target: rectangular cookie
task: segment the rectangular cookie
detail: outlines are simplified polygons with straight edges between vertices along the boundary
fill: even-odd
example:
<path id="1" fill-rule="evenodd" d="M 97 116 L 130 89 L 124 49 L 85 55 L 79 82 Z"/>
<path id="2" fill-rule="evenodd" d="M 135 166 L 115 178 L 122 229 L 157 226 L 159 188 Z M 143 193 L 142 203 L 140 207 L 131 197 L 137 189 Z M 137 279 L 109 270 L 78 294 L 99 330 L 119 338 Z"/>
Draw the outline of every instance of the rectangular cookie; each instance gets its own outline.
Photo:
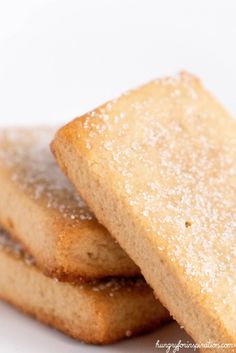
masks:
<path id="1" fill-rule="evenodd" d="M 81 284 L 60 282 L 46 276 L 35 266 L 33 258 L 24 251 L 20 244 L 12 240 L 6 232 L 0 229 L 0 298 L 22 311 L 76 339 L 89 343 L 100 344 L 110 343 L 124 338 L 143 333 L 155 328 L 161 323 L 169 319 L 168 311 L 155 299 L 152 291 L 142 278 L 130 279 L 116 279 L 98 280 Z"/>
<path id="2" fill-rule="evenodd" d="M 182 73 L 174 77 L 155 80 L 135 90 L 130 91 L 118 98 L 73 121 L 58 131 L 52 145 L 53 151 L 61 167 L 73 182 L 100 222 L 109 230 L 140 268 L 146 280 L 154 289 L 156 294 L 177 320 L 198 343 L 212 342 L 218 344 L 232 344 L 229 348 L 218 347 L 217 352 L 236 352 L 236 278 L 235 274 L 236 260 L 236 123 L 220 104 L 204 89 L 198 79 L 186 73 Z M 216 352 L 215 348 L 209 349 L 202 348 L 203 352 Z"/>
<path id="3" fill-rule="evenodd" d="M 131 276 L 140 274 L 139 269 L 112 238 L 105 228 L 99 224 L 79 195 L 57 166 L 48 146 L 56 130 L 49 128 L 35 128 L 33 129 L 6 129 L 0 131 L 0 222 L 14 237 L 22 242 L 29 253 L 33 255 L 39 267 L 47 274 L 61 279 L 70 280 L 80 277 L 84 279 L 99 278 L 110 276 Z"/>

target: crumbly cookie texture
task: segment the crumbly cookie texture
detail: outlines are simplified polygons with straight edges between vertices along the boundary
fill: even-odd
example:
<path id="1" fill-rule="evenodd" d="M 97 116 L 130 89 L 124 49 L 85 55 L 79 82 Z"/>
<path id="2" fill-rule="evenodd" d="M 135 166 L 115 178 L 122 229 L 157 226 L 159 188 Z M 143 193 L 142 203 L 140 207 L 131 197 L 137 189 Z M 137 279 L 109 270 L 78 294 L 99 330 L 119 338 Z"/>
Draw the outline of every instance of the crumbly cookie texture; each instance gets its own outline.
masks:
<path id="1" fill-rule="evenodd" d="M 81 277 L 81 281 L 110 276 L 127 276 L 140 275 L 139 269 L 121 248 L 104 227 L 100 225 L 79 194 L 59 169 L 51 153 L 49 145 L 56 129 L 46 127 L 6 129 L 0 131 L 0 223 L 19 240 L 34 258 L 37 264 L 43 271 L 51 276 L 71 281 Z"/>
<path id="2" fill-rule="evenodd" d="M 236 265 L 236 123 L 220 104 L 204 89 L 198 79 L 186 73 L 182 73 L 174 77 L 155 80 L 114 100 L 75 120 L 59 130 L 52 145 L 53 150 L 61 166 L 80 191 L 86 201 L 97 217 L 117 239 L 121 245 L 139 266 L 146 279 L 177 320 L 181 323 L 197 342 L 213 341 L 217 342 L 236 343 L 235 317 L 236 313 L 236 278 L 234 274 Z"/>

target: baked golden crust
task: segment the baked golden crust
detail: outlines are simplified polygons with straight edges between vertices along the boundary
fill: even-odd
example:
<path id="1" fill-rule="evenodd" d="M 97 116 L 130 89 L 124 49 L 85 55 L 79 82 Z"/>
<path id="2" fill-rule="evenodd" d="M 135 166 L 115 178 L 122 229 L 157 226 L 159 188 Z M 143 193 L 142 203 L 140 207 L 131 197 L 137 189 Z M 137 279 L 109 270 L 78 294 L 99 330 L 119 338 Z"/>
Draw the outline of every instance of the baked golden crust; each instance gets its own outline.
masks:
<path id="1" fill-rule="evenodd" d="M 109 279 L 93 281 L 81 284 L 60 282 L 46 276 L 35 266 L 30 256 L 26 254 L 21 246 L 10 239 L 6 233 L 0 230 L 0 297 L 7 302 L 24 312 L 33 316 L 39 320 L 81 341 L 97 344 L 104 344 L 113 342 L 123 338 L 143 333 L 155 328 L 162 322 L 167 321 L 169 317 L 167 310 L 155 299 L 153 293 L 142 278 L 124 279 Z"/>
<path id="2" fill-rule="evenodd" d="M 236 220 L 236 124 L 230 116 L 202 86 L 198 79 L 186 73 L 182 73 L 176 77 L 156 80 L 128 93 L 73 121 L 58 131 L 52 145 L 52 149 L 61 167 L 73 182 L 100 222 L 104 224 L 130 256 L 140 267 L 145 278 L 171 313 L 186 329 L 199 344 L 207 342 L 236 344 L 236 328 L 235 324 L 236 304 L 236 278 L 234 274 L 236 265 L 235 249 L 236 245 L 235 230 Z M 236 348 L 222 349 L 217 352 L 236 352 Z"/>
<path id="3" fill-rule="evenodd" d="M 79 277 L 83 280 L 94 278 L 100 278 L 108 276 L 130 276 L 139 274 L 139 269 L 112 238 L 104 227 L 100 225 L 68 180 L 62 174 L 51 155 L 49 144 L 55 130 L 48 128 L 37 128 L 33 129 L 9 129 L 0 131 L 0 224 L 24 244 L 25 248 L 33 255 L 38 265 L 48 275 L 67 280 L 73 280 Z"/>

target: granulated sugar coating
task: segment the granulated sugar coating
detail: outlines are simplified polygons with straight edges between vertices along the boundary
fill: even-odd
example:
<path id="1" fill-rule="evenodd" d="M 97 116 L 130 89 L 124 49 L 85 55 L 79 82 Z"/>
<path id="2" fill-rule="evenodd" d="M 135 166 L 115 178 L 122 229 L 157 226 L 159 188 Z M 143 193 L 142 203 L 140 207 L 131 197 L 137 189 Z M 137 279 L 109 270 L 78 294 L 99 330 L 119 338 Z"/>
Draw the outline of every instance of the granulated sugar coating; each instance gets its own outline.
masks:
<path id="1" fill-rule="evenodd" d="M 58 168 L 52 155 L 49 146 L 55 130 L 48 128 L 38 128 L 36 129 L 22 129 L 0 131 L 0 143 L 2 147 L 0 150 L 0 163 L 7 164 L 11 174 L 11 178 L 20 188 L 29 193 L 35 200 L 44 199 L 48 208 L 53 208 L 59 211 L 65 218 L 69 218 L 76 224 L 77 221 L 86 221 L 94 218 L 90 211 L 72 185 L 68 181 Z"/>
<path id="2" fill-rule="evenodd" d="M 83 124 L 84 129 L 90 128 L 85 146 L 91 150 L 93 145 L 95 150 L 99 149 L 106 163 L 103 170 L 105 175 L 113 171 L 119 178 L 119 186 L 135 213 L 136 206 L 140 217 L 148 218 L 149 232 L 156 232 L 164 238 L 168 227 L 167 248 L 159 246 L 159 250 L 168 252 L 172 260 L 179 262 L 190 281 L 196 277 L 202 291 L 211 291 L 220 284 L 225 283 L 235 284 L 233 288 L 236 297 L 236 278 L 234 274 L 236 266 L 236 177 L 235 151 L 236 135 L 227 136 L 227 141 L 222 141 L 222 145 L 214 136 L 220 132 L 213 125 L 210 129 L 207 124 L 217 118 L 206 110 L 198 111 L 198 94 L 191 83 L 192 77 L 182 73 L 181 78 L 182 86 L 179 88 L 180 76 L 154 81 L 152 85 L 158 84 L 170 90 L 170 94 L 174 99 L 174 104 L 168 112 L 163 109 L 168 103 L 164 100 L 159 102 L 158 106 L 153 110 L 152 104 L 158 97 L 152 96 L 143 98 L 138 95 L 129 108 L 135 118 L 126 121 L 127 112 L 121 112 L 114 116 L 112 111 L 116 109 L 117 100 L 110 102 L 101 109 L 89 113 Z M 182 97 L 183 91 L 188 97 L 188 106 L 178 105 L 178 99 Z M 232 294 L 226 289 L 223 298 L 225 303 Z M 104 138 L 103 142 L 99 147 L 96 142 L 101 134 Z M 136 181 L 134 186 L 133 175 Z M 134 92 L 130 91 L 126 95 Z"/>
<path id="3" fill-rule="evenodd" d="M 235 274 L 236 264 L 236 123 L 230 116 L 202 86 L 198 79 L 186 73 L 181 73 L 175 77 L 153 81 L 114 100 L 70 123 L 59 131 L 54 143 L 55 154 L 60 153 L 58 157 L 67 170 L 69 176 L 79 189 L 83 190 L 82 195 L 98 218 L 118 240 L 122 246 L 141 268 L 144 275 L 171 312 L 187 329 L 196 340 L 216 339 L 220 341 L 222 337 L 233 337 L 236 343 L 236 278 Z M 88 185 L 96 185 L 96 194 L 85 187 L 88 179 Z M 67 161 L 70 153 L 77 164 Z M 85 177 L 78 170 L 82 167 L 86 170 Z M 75 173 L 70 173 L 70 167 L 77 171 L 76 180 Z M 159 274 L 159 267 L 163 273 Z"/>

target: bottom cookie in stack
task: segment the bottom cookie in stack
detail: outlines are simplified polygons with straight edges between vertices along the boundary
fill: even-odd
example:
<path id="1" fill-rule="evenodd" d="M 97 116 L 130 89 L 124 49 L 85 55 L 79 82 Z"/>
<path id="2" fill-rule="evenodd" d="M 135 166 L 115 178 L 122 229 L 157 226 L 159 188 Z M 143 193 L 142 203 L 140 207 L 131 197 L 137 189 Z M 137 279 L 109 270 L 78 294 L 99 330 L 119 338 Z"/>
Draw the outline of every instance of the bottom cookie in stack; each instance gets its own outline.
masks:
<path id="1" fill-rule="evenodd" d="M 24 312 L 53 327 L 81 341 L 96 344 L 106 344 L 128 337 L 146 332 L 156 327 L 161 323 L 169 319 L 169 315 L 166 309 L 155 299 L 152 291 L 142 278 L 96 280 L 81 284 L 62 282 L 44 275 L 36 266 L 32 257 L 24 251 L 21 245 L 11 238 L 9 234 L 0 229 L 0 298 Z"/>

